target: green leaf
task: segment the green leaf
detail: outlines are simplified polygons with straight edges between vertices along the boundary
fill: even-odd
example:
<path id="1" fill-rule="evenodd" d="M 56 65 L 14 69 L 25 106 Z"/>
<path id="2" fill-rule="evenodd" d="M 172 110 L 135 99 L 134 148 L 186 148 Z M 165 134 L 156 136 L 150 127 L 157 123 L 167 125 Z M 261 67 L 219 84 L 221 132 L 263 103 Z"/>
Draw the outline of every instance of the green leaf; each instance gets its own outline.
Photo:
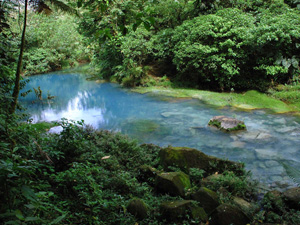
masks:
<path id="1" fill-rule="evenodd" d="M 149 22 L 145 21 L 144 20 L 143 24 L 145 28 L 145 29 L 149 31 L 151 26 L 150 26 Z"/>
<path id="2" fill-rule="evenodd" d="M 37 217 L 26 217 L 25 220 L 25 222 L 37 221 L 41 220 Z"/>
<path id="3" fill-rule="evenodd" d="M 23 221 L 25 220 L 25 219 L 22 213 L 18 208 L 15 212 L 15 216 L 19 219 Z"/>
<path id="4" fill-rule="evenodd" d="M 66 217 L 67 213 L 66 214 L 62 214 L 64 215 L 58 217 L 50 223 L 50 225 L 59 223 L 61 221 Z"/>
<path id="5" fill-rule="evenodd" d="M 289 68 L 291 65 L 291 60 L 289 59 L 284 59 L 282 60 L 282 64 L 285 68 Z"/>
<path id="6" fill-rule="evenodd" d="M 149 17 L 148 20 L 152 26 L 153 24 L 154 26 L 155 22 L 156 22 L 154 17 Z"/>
<path id="7" fill-rule="evenodd" d="M 33 190 L 27 186 L 23 185 L 25 186 L 21 186 L 23 187 L 21 188 L 23 196 L 29 200 L 35 201 L 36 200 L 36 196 Z"/>

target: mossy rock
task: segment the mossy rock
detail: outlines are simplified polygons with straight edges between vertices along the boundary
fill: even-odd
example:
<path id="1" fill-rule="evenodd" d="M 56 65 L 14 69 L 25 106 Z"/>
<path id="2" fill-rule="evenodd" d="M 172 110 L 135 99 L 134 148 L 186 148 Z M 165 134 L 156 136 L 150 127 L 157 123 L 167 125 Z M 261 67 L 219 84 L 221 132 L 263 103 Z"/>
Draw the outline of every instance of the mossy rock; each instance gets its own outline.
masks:
<path id="1" fill-rule="evenodd" d="M 250 219 L 246 216 L 242 210 L 235 206 L 234 206 L 227 204 L 223 204 L 219 206 L 213 211 L 213 212 L 210 217 L 211 217 L 210 225 L 232 225 L 230 224 L 239 225 L 245 225 L 249 223 L 250 221 Z"/>
<path id="2" fill-rule="evenodd" d="M 227 132 L 243 130 L 246 130 L 246 126 L 244 122 L 236 119 L 224 116 L 215 116 L 209 121 L 208 125 L 219 129 Z"/>
<path id="3" fill-rule="evenodd" d="M 199 190 L 191 194 L 191 198 L 199 203 L 201 207 L 203 207 L 205 211 L 209 216 L 213 211 L 215 209 L 220 205 L 219 200 L 217 193 L 207 188 L 203 187 L 202 186 Z"/>
<path id="4" fill-rule="evenodd" d="M 160 162 L 166 171 L 169 166 L 174 166 L 180 168 L 183 172 L 189 173 L 189 168 L 196 168 L 201 169 L 211 174 L 212 173 L 217 172 L 221 173 L 227 170 L 235 172 L 238 176 L 244 173 L 243 166 L 242 164 L 234 162 L 227 160 L 220 159 L 212 156 L 209 156 L 200 151 L 199 150 L 185 147 L 175 147 L 169 146 L 169 147 L 161 149 L 159 153 Z"/>
<path id="5" fill-rule="evenodd" d="M 169 194 L 173 196 L 179 196 L 184 197 L 185 195 L 185 190 L 190 188 L 191 186 L 189 176 L 182 172 L 170 172 L 168 173 L 161 173 L 157 175 L 155 185 L 157 193 L 158 192 L 164 194 Z"/>
<path id="6" fill-rule="evenodd" d="M 149 181 L 151 180 L 154 180 L 156 176 L 159 172 L 158 170 L 148 165 L 141 165 L 143 166 L 139 166 L 138 170 L 138 174 L 137 178 L 139 182 L 148 182 L 150 185 Z"/>
<path id="7" fill-rule="evenodd" d="M 145 219 L 147 216 L 148 212 L 148 208 L 146 204 L 140 199 L 132 199 L 129 203 L 127 207 L 127 211 L 138 219 L 141 220 Z"/>
<path id="8" fill-rule="evenodd" d="M 162 215 L 162 217 L 168 221 L 176 222 L 180 223 L 183 220 L 187 218 L 187 215 L 195 220 L 199 220 L 205 223 L 208 219 L 207 215 L 203 208 L 200 207 L 196 205 L 193 201 L 189 200 L 176 200 L 178 201 L 173 201 L 163 202 L 160 207 L 160 211 Z"/>
<path id="9" fill-rule="evenodd" d="M 233 203 L 238 207 L 250 218 L 252 218 L 255 213 L 259 211 L 259 206 L 249 202 L 239 197 L 234 196 L 232 199 Z"/>
<path id="10" fill-rule="evenodd" d="M 297 187 L 289 189 L 284 192 L 283 193 L 283 197 L 286 203 L 289 208 L 293 208 L 299 210 L 300 210 L 300 187 Z"/>

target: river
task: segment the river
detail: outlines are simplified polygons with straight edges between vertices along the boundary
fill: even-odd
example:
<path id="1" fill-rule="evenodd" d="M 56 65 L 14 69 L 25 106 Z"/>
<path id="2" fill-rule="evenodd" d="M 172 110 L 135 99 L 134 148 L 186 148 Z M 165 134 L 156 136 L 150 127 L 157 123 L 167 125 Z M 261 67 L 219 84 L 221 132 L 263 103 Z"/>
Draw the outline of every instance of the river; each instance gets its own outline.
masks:
<path id="1" fill-rule="evenodd" d="M 210 106 L 198 100 L 192 99 L 179 99 L 161 96 L 134 93 L 115 84 L 107 83 L 98 83 L 94 81 L 87 81 L 83 75 L 75 74 L 52 74 L 32 76 L 24 91 L 39 87 L 41 88 L 43 100 L 39 100 L 33 91 L 24 98 L 20 98 L 21 104 L 26 107 L 34 122 L 45 121 L 58 121 L 62 118 L 77 120 L 83 120 L 97 129 L 106 129 L 123 133 L 137 139 L 142 143 L 151 143 L 163 146 L 184 146 L 198 149 L 207 154 L 236 161 L 244 162 L 247 169 L 251 170 L 253 178 L 272 188 L 283 189 L 299 185 L 300 181 L 300 118 L 291 115 L 279 114 L 272 114 L 264 110 L 243 111 L 232 108 L 219 108 Z M 207 126 L 208 121 L 215 115 L 225 115 L 244 121 L 248 130 L 236 133 L 225 133 Z M 56 97 L 50 100 L 46 99 L 48 94 Z"/>

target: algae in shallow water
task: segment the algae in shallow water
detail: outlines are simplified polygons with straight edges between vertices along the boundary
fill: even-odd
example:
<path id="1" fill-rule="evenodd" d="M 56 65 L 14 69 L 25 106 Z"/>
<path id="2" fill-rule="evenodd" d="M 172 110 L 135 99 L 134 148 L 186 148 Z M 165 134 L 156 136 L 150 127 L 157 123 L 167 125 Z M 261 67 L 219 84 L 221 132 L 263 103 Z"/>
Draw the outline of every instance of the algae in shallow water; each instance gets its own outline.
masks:
<path id="1" fill-rule="evenodd" d="M 147 137 L 152 136 L 163 136 L 168 135 L 169 131 L 170 130 L 158 122 L 152 120 L 140 119 L 130 119 L 126 121 L 125 121 L 122 126 L 122 130 L 126 133 L 131 135 L 140 140 L 142 140 Z"/>
<path id="2" fill-rule="evenodd" d="M 194 98 L 203 101 L 208 104 L 221 107 L 227 106 L 231 106 L 242 109 L 246 110 L 261 109 L 269 109 L 276 113 L 285 113 L 289 112 L 300 111 L 300 108 L 295 105 L 289 105 L 279 100 L 254 90 L 248 91 L 244 93 L 222 93 L 207 91 L 192 89 L 177 89 L 157 87 L 150 87 L 146 88 L 145 87 L 141 88 L 136 88 L 132 90 L 139 93 L 152 93 L 152 94 L 169 96 L 179 98 Z"/>

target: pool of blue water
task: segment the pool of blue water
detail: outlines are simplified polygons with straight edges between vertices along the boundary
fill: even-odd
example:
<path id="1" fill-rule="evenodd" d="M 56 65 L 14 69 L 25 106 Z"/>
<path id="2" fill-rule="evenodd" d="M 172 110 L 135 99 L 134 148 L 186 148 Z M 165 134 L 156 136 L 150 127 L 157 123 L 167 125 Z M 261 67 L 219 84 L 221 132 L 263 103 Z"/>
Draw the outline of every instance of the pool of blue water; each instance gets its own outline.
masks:
<path id="1" fill-rule="evenodd" d="M 245 163 L 247 169 L 251 170 L 254 178 L 262 183 L 267 187 L 274 187 L 282 189 L 299 185 L 300 181 L 300 118 L 291 115 L 273 114 L 263 110 L 241 111 L 234 108 L 216 108 L 194 99 L 179 99 L 166 97 L 153 94 L 139 94 L 123 88 L 116 84 L 87 81 L 85 76 L 77 74 L 49 74 L 45 75 L 32 76 L 24 91 L 39 87 L 42 91 L 42 100 L 37 98 L 34 91 L 30 93 L 24 98 L 20 99 L 21 103 L 27 110 L 34 122 L 45 121 L 58 121 L 64 118 L 75 120 L 81 120 L 97 129 L 106 129 L 121 132 L 137 139 L 142 143 L 152 143 L 162 146 L 172 145 L 192 147 L 211 155 Z M 235 133 L 225 133 L 211 128 L 207 126 L 208 121 L 215 115 L 225 115 L 244 121 L 247 127 L 247 131 Z M 51 99 L 47 99 L 48 94 L 55 97 Z"/>

